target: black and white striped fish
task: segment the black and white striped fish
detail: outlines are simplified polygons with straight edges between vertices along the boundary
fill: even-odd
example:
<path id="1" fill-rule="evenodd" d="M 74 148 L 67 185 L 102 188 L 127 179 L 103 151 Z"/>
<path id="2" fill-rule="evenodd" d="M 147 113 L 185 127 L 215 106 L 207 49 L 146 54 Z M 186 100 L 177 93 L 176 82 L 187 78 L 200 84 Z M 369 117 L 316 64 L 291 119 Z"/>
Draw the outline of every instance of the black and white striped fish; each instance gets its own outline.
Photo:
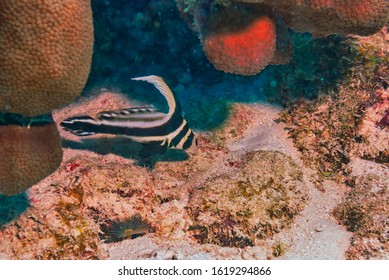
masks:
<path id="1" fill-rule="evenodd" d="M 145 81 L 153 84 L 165 98 L 168 104 L 168 113 L 163 113 L 151 106 L 135 107 L 101 112 L 97 114 L 95 118 L 87 115 L 70 117 L 61 122 L 60 125 L 66 130 L 78 136 L 87 136 L 97 134 L 107 134 L 118 135 L 127 137 L 136 142 L 142 143 L 143 147 L 139 154 L 143 158 L 151 157 L 154 153 L 161 154 L 168 148 L 188 149 L 198 144 L 192 131 L 183 117 L 180 103 L 167 85 L 161 77 L 152 75 L 131 79 L 138 81 Z"/>

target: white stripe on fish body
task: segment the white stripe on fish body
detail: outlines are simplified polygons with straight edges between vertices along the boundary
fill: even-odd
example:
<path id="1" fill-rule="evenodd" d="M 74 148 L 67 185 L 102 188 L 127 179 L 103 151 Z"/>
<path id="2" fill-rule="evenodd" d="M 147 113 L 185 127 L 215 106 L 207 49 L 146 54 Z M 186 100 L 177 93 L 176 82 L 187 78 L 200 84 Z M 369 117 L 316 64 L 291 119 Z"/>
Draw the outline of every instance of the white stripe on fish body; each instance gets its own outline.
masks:
<path id="1" fill-rule="evenodd" d="M 85 136 L 89 136 L 94 135 L 97 133 L 91 132 L 79 131 L 75 131 L 72 133 L 82 137 Z"/>
<path id="2" fill-rule="evenodd" d="M 173 138 L 177 136 L 186 124 L 186 122 L 184 118 L 181 124 L 177 129 L 170 133 L 166 135 L 154 136 L 125 136 L 127 137 L 134 141 L 141 143 L 163 141 L 167 140 L 168 142 L 168 146 L 170 146 L 170 144 Z"/>
<path id="3" fill-rule="evenodd" d="M 88 132 L 81 130 L 75 130 L 64 128 L 65 131 L 68 131 L 73 134 L 80 137 L 89 136 L 95 135 L 97 133 L 93 132 Z"/>
<path id="4" fill-rule="evenodd" d="M 69 124 L 73 124 L 77 122 L 80 122 L 94 124 L 98 124 L 98 122 L 94 119 L 88 116 L 83 116 L 85 115 L 78 117 L 77 116 L 66 119 L 61 122 L 62 123 Z M 88 117 L 88 119 L 84 118 L 87 117 Z"/>
<path id="5" fill-rule="evenodd" d="M 189 128 L 187 132 L 185 135 L 176 146 L 176 148 L 181 149 L 183 149 L 183 146 L 188 139 L 190 135 L 192 132 L 191 128 L 190 130 Z"/>

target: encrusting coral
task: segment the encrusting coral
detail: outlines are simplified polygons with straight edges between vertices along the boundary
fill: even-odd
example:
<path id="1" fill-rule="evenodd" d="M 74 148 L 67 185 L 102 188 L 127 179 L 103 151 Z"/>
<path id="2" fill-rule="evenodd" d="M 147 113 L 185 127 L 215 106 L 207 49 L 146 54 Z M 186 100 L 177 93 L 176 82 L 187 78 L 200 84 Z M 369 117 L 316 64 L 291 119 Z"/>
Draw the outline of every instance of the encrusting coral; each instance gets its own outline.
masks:
<path id="1" fill-rule="evenodd" d="M 54 109 L 69 103 L 79 96 L 85 84 L 89 74 L 93 47 L 93 34 L 92 13 L 89 0 L 49 1 L 27 0 L 14 1 L 10 0 L 3 0 L 0 6 L 0 129 L 1 156 L 0 161 L 0 193 L 11 195 L 25 190 L 52 172 L 58 167 L 62 157 L 60 137 L 54 122 L 41 124 L 33 121 L 36 116 L 48 114 Z M 6 123 L 11 119 L 18 119 L 27 120 L 27 125 L 18 122 Z M 30 127 L 30 121 L 34 124 Z"/>
<path id="2" fill-rule="evenodd" d="M 346 34 L 369 35 L 379 31 L 388 20 L 389 8 L 388 0 L 345 0 L 341 1 L 337 0 L 307 0 L 303 1 L 299 0 L 239 0 L 242 2 L 268 5 L 272 7 L 282 14 L 290 28 L 302 32 L 310 32 L 316 35 L 323 36 L 333 34 Z"/>
<path id="3" fill-rule="evenodd" d="M 258 151 L 246 154 L 238 165 L 236 171 L 210 178 L 191 193 L 188 209 L 194 220 L 194 224 L 191 228 L 194 237 L 201 243 L 212 243 L 224 246 L 242 247 L 255 245 L 257 241 L 273 235 L 292 222 L 294 216 L 303 209 L 307 195 L 307 190 L 303 182 L 301 171 L 291 158 L 279 152 L 267 151 Z"/>
<path id="4" fill-rule="evenodd" d="M 3 0 L 0 6 L 0 108 L 1 112 L 21 114 L 27 116 L 34 116 L 48 113 L 52 110 L 72 101 L 81 93 L 89 74 L 93 44 L 93 35 L 92 14 L 89 1 L 71 0 L 64 1 L 56 0 L 48 1 L 26 0 L 15 1 L 11 0 Z"/>
<path id="5" fill-rule="evenodd" d="M 309 32 L 316 36 L 326 36 L 332 34 L 346 34 L 369 35 L 379 31 L 389 19 L 389 2 L 385 0 L 353 1 L 349 0 L 345 1 L 315 0 L 300 1 L 296 0 L 281 1 L 259 0 L 242 0 L 238 3 L 231 1 L 208 0 L 190 1 L 177 0 L 179 10 L 192 28 L 199 33 L 205 51 L 210 61 L 217 69 L 236 74 L 247 75 L 254 75 L 261 71 L 266 65 L 287 63 L 289 59 L 272 59 L 274 52 L 274 45 L 277 44 L 278 51 L 287 52 L 288 48 L 281 48 L 279 43 L 274 42 L 280 40 L 286 46 L 290 45 L 289 34 L 285 28 L 274 31 L 275 22 L 281 20 L 290 28 L 299 32 Z M 213 16 L 219 17 L 222 15 L 216 29 L 211 25 Z M 253 18 L 257 13 L 257 19 Z M 210 38 L 209 29 L 212 34 Z"/>
<path id="6" fill-rule="evenodd" d="M 280 120 L 286 122 L 290 135 L 298 149 L 302 152 L 304 161 L 315 169 L 319 171 L 324 177 L 343 180 L 347 174 L 346 167 L 352 157 L 359 157 L 382 163 L 389 162 L 389 127 L 380 124 L 388 109 L 389 101 L 388 89 L 389 81 L 389 53 L 384 39 L 389 32 L 384 27 L 381 34 L 371 36 L 370 40 L 377 40 L 375 47 L 359 38 L 353 38 L 349 43 L 353 55 L 353 59 L 348 68 L 343 82 L 337 86 L 339 90 L 327 92 L 312 102 L 301 100 L 289 104 L 289 108 L 281 116 Z"/>

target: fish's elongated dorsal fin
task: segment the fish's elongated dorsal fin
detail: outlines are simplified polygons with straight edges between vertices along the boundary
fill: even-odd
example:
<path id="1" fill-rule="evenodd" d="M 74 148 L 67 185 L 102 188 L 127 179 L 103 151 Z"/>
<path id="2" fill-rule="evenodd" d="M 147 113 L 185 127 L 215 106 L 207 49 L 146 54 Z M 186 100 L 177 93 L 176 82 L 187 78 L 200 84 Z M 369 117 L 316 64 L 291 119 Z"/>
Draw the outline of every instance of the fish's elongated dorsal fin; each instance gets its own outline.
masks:
<path id="1" fill-rule="evenodd" d="M 158 76 L 154 75 L 149 75 L 151 76 L 145 76 L 132 78 L 132 80 L 139 81 L 145 81 L 150 83 L 154 85 L 165 98 L 168 104 L 169 110 L 167 114 L 171 116 L 175 111 L 177 106 L 177 102 L 174 96 L 174 95 L 168 86 L 162 78 Z"/>

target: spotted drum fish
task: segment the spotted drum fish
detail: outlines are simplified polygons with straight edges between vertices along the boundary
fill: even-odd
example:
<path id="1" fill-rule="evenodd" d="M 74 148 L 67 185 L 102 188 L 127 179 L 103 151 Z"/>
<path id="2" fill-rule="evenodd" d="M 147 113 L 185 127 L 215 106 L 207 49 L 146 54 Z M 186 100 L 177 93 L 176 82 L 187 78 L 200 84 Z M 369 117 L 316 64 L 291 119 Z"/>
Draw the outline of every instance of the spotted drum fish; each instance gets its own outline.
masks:
<path id="1" fill-rule="evenodd" d="M 133 141 L 143 144 L 143 146 L 139 153 L 140 158 L 148 158 L 156 154 L 161 154 L 165 152 L 167 148 L 176 148 L 186 150 L 197 145 L 197 142 L 193 133 L 183 116 L 180 104 L 168 86 L 161 77 L 154 75 L 134 78 L 131 80 L 140 81 L 145 81 L 154 85 L 165 98 L 168 104 L 168 113 L 163 113 L 151 106 L 135 107 L 101 112 L 96 115 L 96 118 L 86 115 L 70 117 L 62 121 L 60 125 L 66 130 L 77 136 L 88 136 L 96 134 L 105 134 L 118 135 L 127 137 Z"/>

